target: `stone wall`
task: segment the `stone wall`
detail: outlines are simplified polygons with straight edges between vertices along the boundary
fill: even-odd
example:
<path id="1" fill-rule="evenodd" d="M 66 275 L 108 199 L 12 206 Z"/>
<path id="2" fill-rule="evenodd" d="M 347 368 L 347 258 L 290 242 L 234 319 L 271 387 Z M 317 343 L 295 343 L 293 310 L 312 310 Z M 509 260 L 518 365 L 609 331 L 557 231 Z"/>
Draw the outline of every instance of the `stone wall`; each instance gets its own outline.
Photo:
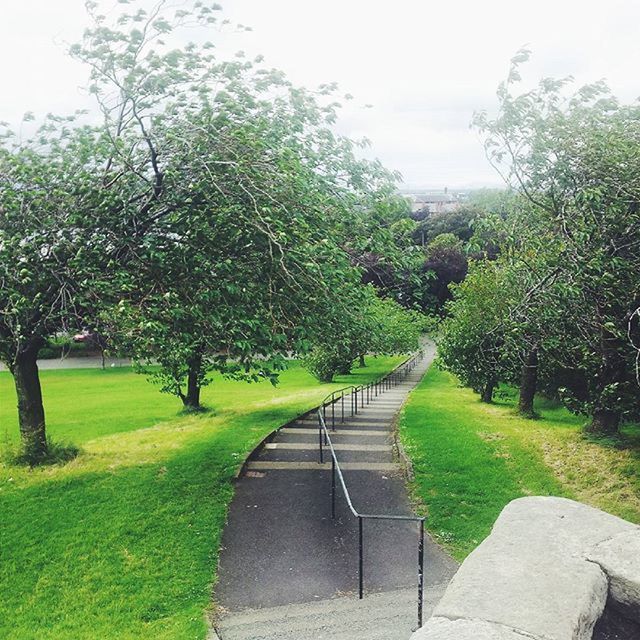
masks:
<path id="1" fill-rule="evenodd" d="M 549 497 L 531 497 L 516 500 L 507 505 L 498 518 L 489 537 L 468 556 L 455 575 L 429 621 L 412 636 L 412 640 L 590 640 L 596 623 L 607 606 L 615 609 L 625 617 L 640 623 L 640 527 L 601 511 L 571 500 Z"/>

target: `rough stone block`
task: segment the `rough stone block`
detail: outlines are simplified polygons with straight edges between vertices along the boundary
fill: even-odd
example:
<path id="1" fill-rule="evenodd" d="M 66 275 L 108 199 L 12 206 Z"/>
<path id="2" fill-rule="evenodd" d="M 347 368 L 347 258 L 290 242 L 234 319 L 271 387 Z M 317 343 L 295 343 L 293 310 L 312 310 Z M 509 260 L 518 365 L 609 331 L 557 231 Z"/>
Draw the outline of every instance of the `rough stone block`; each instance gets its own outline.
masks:
<path id="1" fill-rule="evenodd" d="M 605 607 L 607 596 L 607 579 L 598 566 L 569 556 L 562 558 L 555 553 L 543 554 L 537 544 L 530 545 L 526 538 L 520 537 L 509 540 L 490 537 L 467 558 L 451 582 L 435 611 L 435 615 L 449 618 L 480 619 L 518 630 L 524 633 L 550 640 L 590 640 L 595 624 Z"/>
<path id="2" fill-rule="evenodd" d="M 636 527 L 635 529 L 615 536 L 596 545 L 585 554 L 586 559 L 592 562 L 597 563 L 607 576 L 609 583 L 609 603 L 624 616 L 640 623 L 640 528 Z"/>
<path id="3" fill-rule="evenodd" d="M 602 614 L 608 597 L 626 615 L 640 621 L 640 528 L 615 516 L 564 498 L 532 497 L 515 500 L 505 507 L 495 524 L 491 534 L 463 563 L 449 585 L 432 618 L 414 638 L 421 640 L 475 639 L 480 640 L 510 640 L 522 637 L 544 640 L 591 640 L 594 626 Z"/>

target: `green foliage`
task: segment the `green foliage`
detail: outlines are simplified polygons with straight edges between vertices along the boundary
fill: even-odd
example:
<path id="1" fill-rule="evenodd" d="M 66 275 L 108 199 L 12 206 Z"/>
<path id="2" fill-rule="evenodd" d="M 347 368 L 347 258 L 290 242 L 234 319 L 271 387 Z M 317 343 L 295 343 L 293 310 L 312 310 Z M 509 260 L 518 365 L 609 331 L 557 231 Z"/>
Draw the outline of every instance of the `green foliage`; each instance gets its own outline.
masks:
<path id="1" fill-rule="evenodd" d="M 479 393 L 487 389 L 490 401 L 491 392 L 501 378 L 502 368 L 502 350 L 504 342 L 504 333 L 503 320 L 506 310 L 502 273 L 495 262 L 472 263 L 468 277 L 460 284 L 452 288 L 453 292 L 453 299 L 447 306 L 448 315 L 441 325 L 438 342 L 439 360 L 446 369 L 456 374 L 464 384 L 471 387 Z"/>
<path id="2" fill-rule="evenodd" d="M 424 332 L 425 319 L 419 312 L 405 310 L 399 303 L 391 299 L 379 297 L 372 286 L 364 287 L 357 286 L 350 289 L 346 288 L 341 289 L 340 302 L 327 311 L 321 331 L 317 335 L 313 350 L 305 359 L 305 366 L 321 381 L 330 381 L 336 373 L 346 373 L 350 371 L 354 360 L 368 353 L 386 355 L 406 354 L 418 348 L 420 335 Z"/>
<path id="3" fill-rule="evenodd" d="M 426 319 L 420 312 L 407 310 L 395 301 L 387 298 L 376 297 L 371 300 L 367 311 L 371 328 L 372 337 L 369 351 L 376 354 L 390 355 L 410 353 L 418 349 L 420 336 L 426 331 Z"/>
<path id="4" fill-rule="evenodd" d="M 23 437 L 36 456 L 46 455 L 45 421 L 35 361 L 47 338 L 73 326 L 91 326 L 110 336 L 115 347 L 128 351 L 145 370 L 152 361 L 160 366 L 151 372 L 163 391 L 179 396 L 187 407 L 198 408 L 200 392 L 214 370 L 236 379 L 276 381 L 289 351 L 305 352 L 340 286 L 357 282 L 361 274 L 352 261 L 353 252 L 365 246 L 400 261 L 396 244 L 410 233 L 411 222 L 403 218 L 406 204 L 394 194 L 395 175 L 356 154 L 362 144 L 337 135 L 333 129 L 337 114 L 334 85 L 324 85 L 318 93 L 294 86 L 279 72 L 239 56 L 232 61 L 218 60 L 201 36 L 217 22 L 218 4 L 188 0 L 176 6 L 163 0 L 148 10 L 135 2 L 123 2 L 124 12 L 100 13 L 98 3 L 86 2 L 91 24 L 69 54 L 89 68 L 89 91 L 95 96 L 103 122 L 94 128 L 82 127 L 76 118 L 49 117 L 31 140 L 5 135 L 0 148 L 0 356 L 16 375 Z M 194 40 L 178 50 L 174 43 L 191 31 Z"/>
<path id="5" fill-rule="evenodd" d="M 320 96 L 290 84 L 281 73 L 264 68 L 259 61 L 219 62 L 206 46 L 189 45 L 185 51 L 175 52 L 160 35 L 168 30 L 182 31 L 192 23 L 209 25 L 211 15 L 206 5 L 186 3 L 178 17 L 172 16 L 168 5 L 159 4 L 156 13 L 126 13 L 113 23 L 94 15 L 94 25 L 71 53 L 91 66 L 93 88 L 105 117 L 105 126 L 114 145 L 109 169 L 122 175 L 113 186 L 127 206 L 117 241 L 127 262 L 109 295 L 119 302 L 115 315 L 109 308 L 103 317 L 111 333 L 140 363 L 157 362 L 161 369 L 153 373 L 163 391 L 179 396 L 187 406 L 198 406 L 199 389 L 207 383 L 210 370 L 251 381 L 267 377 L 275 384 L 289 350 L 304 352 L 327 307 L 334 304 L 335 290 L 342 282 L 355 282 L 359 274 L 348 257 L 363 227 L 374 249 L 388 245 L 393 234 L 405 233 L 398 228 L 383 230 L 374 225 L 377 217 L 396 222 L 402 215 L 392 191 L 395 177 L 379 165 L 356 158 L 357 143 L 333 133 L 337 104 L 329 100 L 334 90 L 327 85 Z"/>
<path id="6" fill-rule="evenodd" d="M 44 345 L 40 350 L 38 354 L 39 358 L 44 359 L 53 359 L 65 357 L 75 357 L 84 355 L 94 346 L 90 343 L 86 342 L 75 342 L 70 336 L 55 336 L 47 339 Z"/>
<path id="7" fill-rule="evenodd" d="M 332 382 L 336 374 L 341 371 L 346 370 L 350 371 L 352 365 L 353 359 L 350 352 L 346 353 L 338 347 L 333 345 L 324 345 L 320 347 L 314 347 L 302 360 L 303 366 L 319 381 L 325 383 Z"/>
<path id="8" fill-rule="evenodd" d="M 484 215 L 484 211 L 481 207 L 464 204 L 452 211 L 446 211 L 429 214 L 422 220 L 418 221 L 416 228 L 413 235 L 416 242 L 424 246 L 428 245 L 438 236 L 442 234 L 452 234 L 464 242 L 468 241 L 472 236 L 475 221 Z"/>
<path id="9" fill-rule="evenodd" d="M 635 418 L 640 404 L 640 389 L 635 378 L 636 351 L 630 348 L 627 334 L 634 311 L 639 307 L 640 293 L 638 286 L 640 231 L 640 171 L 637 143 L 640 130 L 640 107 L 620 105 L 603 82 L 583 87 L 572 94 L 568 94 L 569 80 L 542 79 L 537 89 L 519 95 L 514 92 L 520 78 L 519 67 L 528 57 L 528 52 L 523 52 L 514 59 L 509 79 L 499 87 L 500 110 L 497 117 L 491 121 L 484 113 L 476 116 L 476 124 L 485 135 L 488 155 L 529 201 L 527 225 L 549 239 L 550 252 L 539 242 L 531 244 L 535 251 L 542 253 L 548 272 L 541 277 L 545 283 L 554 274 L 554 285 L 543 303 L 565 332 L 553 353 L 557 367 L 579 371 L 586 386 L 583 394 L 566 387 L 562 395 L 570 409 L 593 416 L 593 429 L 616 430 L 621 420 Z M 532 240 L 533 234 L 527 233 L 524 240 Z"/>

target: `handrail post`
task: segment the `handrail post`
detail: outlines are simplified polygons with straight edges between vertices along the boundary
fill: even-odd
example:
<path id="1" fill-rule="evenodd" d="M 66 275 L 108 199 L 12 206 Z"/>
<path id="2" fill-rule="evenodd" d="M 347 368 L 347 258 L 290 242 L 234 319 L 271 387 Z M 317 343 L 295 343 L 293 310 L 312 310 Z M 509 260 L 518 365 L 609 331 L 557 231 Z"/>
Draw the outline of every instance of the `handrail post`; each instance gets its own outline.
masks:
<path id="1" fill-rule="evenodd" d="M 332 394 L 331 414 L 332 412 L 332 430 L 335 431 L 335 399 Z"/>
<path id="2" fill-rule="evenodd" d="M 332 498 L 331 496 L 332 504 L 332 519 L 335 519 L 336 515 L 336 465 L 334 456 L 332 454 Z"/>
<path id="3" fill-rule="evenodd" d="M 323 437 L 322 430 L 322 424 L 319 417 L 319 432 L 318 430 L 319 438 L 319 463 L 323 465 L 323 448 L 322 435 Z"/>
<path id="4" fill-rule="evenodd" d="M 341 422 L 344 423 L 344 391 L 342 391 L 341 394 Z"/>
<path id="5" fill-rule="evenodd" d="M 355 398 L 355 413 L 357 416 L 358 410 L 358 391 L 357 386 L 354 390 Z"/>
<path id="6" fill-rule="evenodd" d="M 418 628 L 422 627 L 423 621 L 423 602 L 424 580 L 424 520 L 420 520 L 419 526 L 420 530 L 419 535 L 418 560 Z"/>
<path id="7" fill-rule="evenodd" d="M 363 520 L 362 516 L 358 516 L 359 532 L 359 599 L 363 599 L 363 587 L 364 583 L 363 566 Z"/>

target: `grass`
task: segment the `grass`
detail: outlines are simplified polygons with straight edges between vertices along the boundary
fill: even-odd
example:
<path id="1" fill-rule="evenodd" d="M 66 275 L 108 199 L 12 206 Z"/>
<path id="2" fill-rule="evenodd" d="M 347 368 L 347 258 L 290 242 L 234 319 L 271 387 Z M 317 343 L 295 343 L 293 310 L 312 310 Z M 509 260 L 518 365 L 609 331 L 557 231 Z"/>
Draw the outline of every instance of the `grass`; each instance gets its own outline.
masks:
<path id="1" fill-rule="evenodd" d="M 33 469 L 0 464 L 0 638 L 27 640 L 102 638 L 202 639 L 206 636 L 205 611 L 210 604 L 221 534 L 232 493 L 232 477 L 241 460 L 270 431 L 320 402 L 327 393 L 346 384 L 365 382 L 377 377 L 397 363 L 399 358 L 369 358 L 369 366 L 322 386 L 294 362 L 275 389 L 267 382 L 249 385 L 217 378 L 203 393 L 203 402 L 214 409 L 208 413 L 179 416 L 177 400 L 161 394 L 143 378 L 126 369 L 42 371 L 42 383 L 51 438 L 81 444 L 81 454 L 69 463 Z M 0 373 L 0 428 L 8 447 L 15 441 L 17 431 L 12 383 L 8 373 Z"/>
<path id="2" fill-rule="evenodd" d="M 541 419 L 527 420 L 517 415 L 515 390 L 501 389 L 493 405 L 482 404 L 473 392 L 460 386 L 452 375 L 432 367 L 418 388 L 412 393 L 400 421 L 400 432 L 405 447 L 414 464 L 415 478 L 412 488 L 415 497 L 428 516 L 428 525 L 432 533 L 460 561 L 485 538 L 501 510 L 510 500 L 528 495 L 553 495 L 573 498 L 636 522 L 640 522 L 640 429 L 636 426 L 625 427 L 621 437 L 613 441 L 592 440 L 582 434 L 585 419 L 571 414 L 565 408 L 543 399 L 535 405 Z"/>

